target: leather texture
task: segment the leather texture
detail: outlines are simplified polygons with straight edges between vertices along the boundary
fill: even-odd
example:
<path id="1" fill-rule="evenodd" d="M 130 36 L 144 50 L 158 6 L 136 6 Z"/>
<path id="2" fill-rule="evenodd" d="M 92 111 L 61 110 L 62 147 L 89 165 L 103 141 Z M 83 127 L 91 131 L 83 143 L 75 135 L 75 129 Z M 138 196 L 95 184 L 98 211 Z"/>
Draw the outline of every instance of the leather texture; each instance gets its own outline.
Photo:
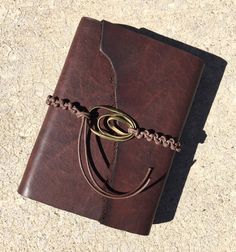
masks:
<path id="1" fill-rule="evenodd" d="M 124 111 L 135 119 L 139 126 L 168 134 L 180 138 L 204 65 L 201 59 L 189 53 L 165 44 L 116 24 L 103 20 L 102 22 L 84 16 L 80 22 L 72 43 L 58 82 L 53 95 L 63 98 L 67 98 L 88 108 L 98 105 L 108 105 L 116 107 Z M 69 112 L 49 107 L 34 146 L 17 192 L 26 197 L 89 218 L 96 220 L 105 225 L 137 234 L 148 235 L 150 231 L 158 204 L 175 152 L 167 148 L 134 138 L 125 142 L 114 142 L 99 138 L 92 134 L 90 136 L 90 156 L 92 160 L 96 180 L 103 188 L 105 180 L 119 191 L 128 191 L 137 186 L 146 173 L 148 167 L 152 167 L 151 182 L 147 189 L 132 198 L 116 200 L 103 197 L 91 189 L 80 172 L 78 165 L 77 146 L 78 131 L 81 121 Z"/>

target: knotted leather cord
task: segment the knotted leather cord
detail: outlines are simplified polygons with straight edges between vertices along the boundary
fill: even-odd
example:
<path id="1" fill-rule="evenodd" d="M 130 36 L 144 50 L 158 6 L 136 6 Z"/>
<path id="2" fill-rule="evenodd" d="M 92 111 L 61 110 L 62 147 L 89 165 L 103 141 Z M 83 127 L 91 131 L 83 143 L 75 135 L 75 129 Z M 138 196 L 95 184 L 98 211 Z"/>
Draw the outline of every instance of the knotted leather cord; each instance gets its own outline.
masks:
<path id="1" fill-rule="evenodd" d="M 87 147 L 87 126 L 89 126 L 90 130 L 95 134 L 105 139 L 117 141 L 126 141 L 130 139 L 135 136 L 138 139 L 145 138 L 148 142 L 153 141 L 157 144 L 161 144 L 165 147 L 169 147 L 169 148 L 178 152 L 180 151 L 180 143 L 175 141 L 171 136 L 169 139 L 164 134 L 160 133 L 151 133 L 147 130 L 142 130 L 138 128 L 134 121 L 125 113 L 117 109 L 110 106 L 97 106 L 91 109 L 90 112 L 80 110 L 68 100 L 65 100 L 54 96 L 48 95 L 46 102 L 47 104 L 55 107 L 59 107 L 65 110 L 68 110 L 77 116 L 82 118 L 81 125 L 79 130 L 78 141 L 78 158 L 79 164 L 82 174 L 87 182 L 91 187 L 94 190 L 101 195 L 108 198 L 115 199 L 121 199 L 133 197 L 142 191 L 146 188 L 150 181 L 150 175 L 152 170 L 153 169 L 149 167 L 147 172 L 145 176 L 138 186 L 132 190 L 128 192 L 120 192 L 114 193 L 108 192 L 101 188 L 94 178 L 91 169 L 91 165 L 88 158 Z M 91 112 L 98 109 L 105 109 L 113 113 L 100 116 L 97 122 L 97 128 L 94 129 L 90 124 L 90 119 Z M 118 135 L 112 135 L 104 130 L 100 127 L 100 123 L 101 119 L 106 119 L 107 124 L 110 129 L 114 131 Z M 110 123 L 112 121 L 119 121 L 129 126 L 128 128 L 128 132 L 125 132 Z M 86 173 L 83 166 L 82 161 L 81 155 L 82 153 L 81 148 L 82 136 L 83 134 L 84 149 L 85 161 L 87 169 L 88 175 Z"/>

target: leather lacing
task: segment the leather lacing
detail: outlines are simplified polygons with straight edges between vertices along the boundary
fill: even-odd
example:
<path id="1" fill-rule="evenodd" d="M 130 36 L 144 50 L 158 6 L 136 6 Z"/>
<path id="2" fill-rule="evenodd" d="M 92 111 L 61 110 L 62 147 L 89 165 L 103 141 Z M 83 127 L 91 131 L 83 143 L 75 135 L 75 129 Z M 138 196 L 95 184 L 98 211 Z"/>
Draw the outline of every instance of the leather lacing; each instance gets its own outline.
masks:
<path id="1" fill-rule="evenodd" d="M 123 193 L 119 192 L 114 193 L 106 191 L 97 183 L 95 179 L 91 170 L 91 166 L 90 162 L 88 158 L 87 147 L 87 141 L 88 125 L 90 128 L 90 116 L 91 116 L 90 112 L 80 109 L 75 105 L 68 100 L 49 95 L 46 101 L 47 104 L 55 107 L 59 107 L 64 110 L 68 110 L 69 111 L 82 120 L 79 131 L 78 140 L 78 159 L 80 168 L 83 175 L 87 182 L 91 187 L 94 190 L 101 195 L 108 198 L 115 199 L 123 199 L 132 197 L 143 191 L 146 188 L 150 181 L 150 175 L 153 169 L 149 167 L 146 174 L 143 179 L 137 187 L 132 190 L 128 192 Z M 168 147 L 172 150 L 179 152 L 181 150 L 180 143 L 176 141 L 173 137 L 168 137 L 161 133 L 152 133 L 145 129 L 143 130 L 139 128 L 128 128 L 128 133 L 133 135 L 138 139 L 143 138 L 150 142 L 151 141 L 158 145 L 160 144 L 164 147 Z M 88 176 L 86 173 L 82 161 L 82 152 L 81 148 L 82 138 L 83 136 L 84 150 L 85 162 L 87 169 Z"/>

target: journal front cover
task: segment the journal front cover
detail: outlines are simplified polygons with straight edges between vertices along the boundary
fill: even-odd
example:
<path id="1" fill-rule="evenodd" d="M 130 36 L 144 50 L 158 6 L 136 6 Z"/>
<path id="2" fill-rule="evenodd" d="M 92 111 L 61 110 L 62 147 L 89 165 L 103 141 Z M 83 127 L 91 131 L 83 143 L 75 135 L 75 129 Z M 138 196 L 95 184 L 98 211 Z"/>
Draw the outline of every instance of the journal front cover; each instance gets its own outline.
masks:
<path id="1" fill-rule="evenodd" d="M 179 140 L 200 79 L 204 64 L 201 59 L 191 54 L 121 26 L 104 20 L 100 21 L 86 17 L 82 17 L 73 40 L 56 87 L 53 96 L 77 102 L 83 107 L 91 108 L 101 104 L 117 108 L 132 116 L 141 127 L 158 132 L 162 132 Z M 121 199 L 114 199 L 102 196 L 91 188 L 85 179 L 79 168 L 78 155 L 78 137 L 81 120 L 68 111 L 49 106 L 46 115 L 37 138 L 17 192 L 28 198 L 89 218 L 96 220 L 105 225 L 137 234 L 148 235 L 150 231 L 161 194 L 174 156 L 176 152 L 172 149 L 143 139 L 133 138 L 124 142 L 110 141 L 93 134 L 89 136 L 90 153 L 89 157 L 93 167 L 93 172 L 97 183 L 106 191 L 106 183 L 117 191 L 126 192 L 136 187 L 144 177 L 147 171 L 151 167 L 150 183 L 143 191 L 132 197 Z M 45 101 L 41 103 L 46 108 Z"/>

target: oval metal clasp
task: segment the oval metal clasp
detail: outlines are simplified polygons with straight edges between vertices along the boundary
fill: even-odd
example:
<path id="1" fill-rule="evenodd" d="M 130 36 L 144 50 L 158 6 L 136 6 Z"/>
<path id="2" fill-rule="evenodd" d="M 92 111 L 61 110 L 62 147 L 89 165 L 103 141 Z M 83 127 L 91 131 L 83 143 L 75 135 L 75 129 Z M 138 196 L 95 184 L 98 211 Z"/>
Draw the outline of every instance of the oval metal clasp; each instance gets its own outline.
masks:
<path id="1" fill-rule="evenodd" d="M 95 125 L 94 124 L 95 128 L 91 127 L 90 128 L 91 131 L 95 134 L 100 137 L 108 140 L 119 141 L 126 141 L 134 137 L 133 133 L 126 132 L 122 129 L 116 126 L 116 122 L 120 122 L 124 124 L 129 128 L 137 128 L 137 126 L 135 122 L 129 115 L 118 109 L 111 106 L 101 105 L 100 105 L 93 107 L 90 111 L 91 114 L 94 110 L 102 109 L 106 110 L 112 113 L 107 113 L 100 116 L 99 116 Z M 113 133 L 110 133 L 102 128 L 101 125 L 101 120 L 103 119 L 107 126 L 111 131 Z"/>

